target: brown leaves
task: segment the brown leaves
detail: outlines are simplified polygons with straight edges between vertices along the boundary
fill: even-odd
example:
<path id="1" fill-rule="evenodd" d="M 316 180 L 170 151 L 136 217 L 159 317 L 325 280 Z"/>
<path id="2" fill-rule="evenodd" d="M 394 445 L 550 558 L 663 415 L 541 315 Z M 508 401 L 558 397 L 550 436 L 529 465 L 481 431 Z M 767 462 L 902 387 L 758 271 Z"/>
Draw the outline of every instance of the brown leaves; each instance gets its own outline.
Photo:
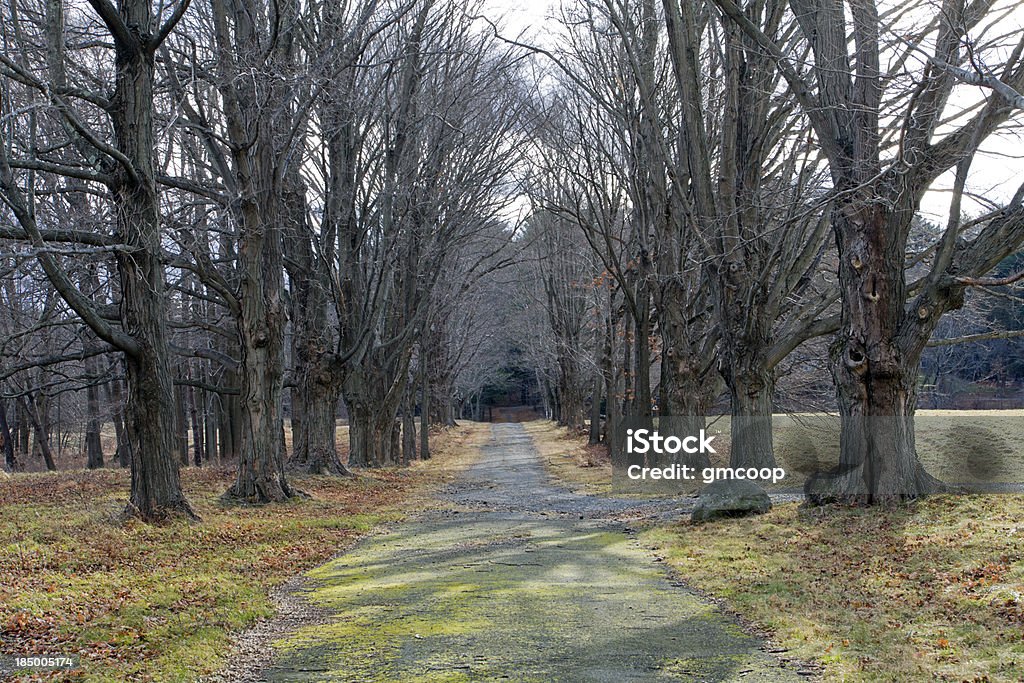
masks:
<path id="1" fill-rule="evenodd" d="M 7 654 L 64 654 L 81 656 L 84 667 L 115 680 L 162 680 L 152 669 L 152 662 L 185 647 L 198 631 L 208 638 L 267 614 L 267 590 L 289 576 L 326 561 L 358 534 L 342 522 L 400 505 L 408 492 L 434 475 L 426 470 L 387 471 L 345 480 L 328 477 L 296 477 L 298 487 L 313 494 L 313 499 L 265 507 L 224 507 L 218 498 L 234 478 L 228 469 L 186 469 L 182 473 L 183 485 L 205 522 L 195 525 L 182 522 L 156 527 L 117 517 L 129 489 L 128 472 L 111 470 L 22 475 L 0 481 L 0 534 L 5 552 L 0 553 L 0 652 Z M 35 675 L 27 680 L 77 680 L 78 674 L 60 672 Z"/>

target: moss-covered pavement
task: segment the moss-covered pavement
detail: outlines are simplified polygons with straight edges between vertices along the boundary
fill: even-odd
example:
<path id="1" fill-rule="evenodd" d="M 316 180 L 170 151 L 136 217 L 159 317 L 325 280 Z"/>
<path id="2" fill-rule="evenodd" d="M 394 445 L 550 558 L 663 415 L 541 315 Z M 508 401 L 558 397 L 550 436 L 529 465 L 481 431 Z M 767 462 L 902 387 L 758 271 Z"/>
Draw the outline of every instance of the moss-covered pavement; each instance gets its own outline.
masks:
<path id="1" fill-rule="evenodd" d="M 518 424 L 494 425 L 491 443 L 483 448 L 483 457 L 442 498 L 441 508 L 362 542 L 349 552 L 310 574 L 308 601 L 332 614 L 327 623 L 305 628 L 276 643 L 277 659 L 259 678 L 271 681 L 639 681 L 644 680 L 743 681 L 788 681 L 805 679 L 761 649 L 763 645 L 710 603 L 672 582 L 661 565 L 626 533 L 629 515 L 636 513 L 638 502 L 573 495 L 550 484 L 528 436 Z"/>

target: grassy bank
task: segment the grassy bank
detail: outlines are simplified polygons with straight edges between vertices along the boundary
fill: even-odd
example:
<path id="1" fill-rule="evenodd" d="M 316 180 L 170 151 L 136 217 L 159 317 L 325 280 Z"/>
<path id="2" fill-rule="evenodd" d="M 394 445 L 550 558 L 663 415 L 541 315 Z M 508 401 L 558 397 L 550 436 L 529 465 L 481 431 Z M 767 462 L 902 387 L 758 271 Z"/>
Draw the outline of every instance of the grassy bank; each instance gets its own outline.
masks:
<path id="1" fill-rule="evenodd" d="M 1024 681 L 1024 495 L 985 496 L 938 496 L 895 510 L 835 508 L 800 510 L 796 504 L 782 504 L 764 516 L 694 525 L 685 520 L 644 530 L 640 538 L 688 585 L 718 599 L 796 658 L 820 664 L 826 680 L 847 681 L 947 680 L 952 681 Z M 610 468 L 579 467 L 585 441 L 545 422 L 529 427 L 549 463 L 549 471 L 576 489 L 601 492 L 601 477 L 610 477 Z"/>
<path id="2" fill-rule="evenodd" d="M 531 422 L 523 423 L 524 429 L 532 438 L 546 470 L 563 485 L 578 493 L 593 495 L 602 495 L 611 492 L 612 465 L 604 446 L 588 447 L 586 436 L 572 433 L 548 420 L 537 420 Z"/>
<path id="3" fill-rule="evenodd" d="M 3 654 L 77 655 L 83 662 L 80 673 L 54 675 L 48 680 L 123 681 L 189 681 L 220 666 L 227 651 L 230 633 L 274 612 L 267 592 L 293 575 L 323 563 L 375 527 L 427 503 L 431 488 L 471 461 L 488 427 L 468 423 L 438 438 L 433 460 L 407 468 L 376 471 L 354 479 L 296 476 L 293 481 L 312 498 L 261 508 L 223 506 L 218 498 L 231 482 L 231 471 L 187 468 L 182 473 L 185 489 L 202 522 L 194 525 L 183 521 L 155 527 L 118 519 L 128 491 L 128 472 L 112 470 L 17 475 L 0 480 L 0 645 Z"/>

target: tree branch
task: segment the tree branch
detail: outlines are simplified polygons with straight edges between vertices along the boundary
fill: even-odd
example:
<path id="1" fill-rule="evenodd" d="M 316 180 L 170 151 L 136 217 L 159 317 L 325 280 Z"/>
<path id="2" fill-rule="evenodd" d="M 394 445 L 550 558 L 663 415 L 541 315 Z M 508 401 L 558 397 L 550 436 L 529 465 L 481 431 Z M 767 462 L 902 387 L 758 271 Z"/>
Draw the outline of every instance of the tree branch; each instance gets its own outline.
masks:
<path id="1" fill-rule="evenodd" d="M 187 10 L 190 5 L 191 0 L 180 0 L 178 6 L 173 14 L 164 24 L 160 29 L 154 39 L 149 42 L 147 49 L 151 54 L 160 46 L 177 24 Z"/>
<path id="2" fill-rule="evenodd" d="M 937 347 L 991 340 L 1024 337 L 1024 330 L 1004 330 L 999 331 L 970 335 L 960 337 L 935 340 L 931 340 L 926 343 L 927 347 Z"/>
<path id="3" fill-rule="evenodd" d="M 107 27 L 117 42 L 121 43 L 122 48 L 137 51 L 142 47 L 139 42 L 129 29 L 120 16 L 116 8 L 107 0 L 87 0 Z"/>

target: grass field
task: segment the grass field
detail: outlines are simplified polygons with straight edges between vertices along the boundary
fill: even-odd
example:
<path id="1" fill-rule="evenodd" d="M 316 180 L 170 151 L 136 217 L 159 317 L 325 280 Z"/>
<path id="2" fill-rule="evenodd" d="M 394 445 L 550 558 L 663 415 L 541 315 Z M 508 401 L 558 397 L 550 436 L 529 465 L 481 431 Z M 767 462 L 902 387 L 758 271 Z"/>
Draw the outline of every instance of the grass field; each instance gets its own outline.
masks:
<path id="1" fill-rule="evenodd" d="M 78 655 L 83 663 L 81 673 L 56 675 L 47 680 L 122 681 L 190 681 L 221 666 L 231 632 L 273 613 L 268 591 L 291 576 L 322 563 L 371 530 L 425 504 L 434 485 L 447 480 L 473 459 L 488 430 L 487 425 L 467 424 L 436 438 L 433 460 L 406 468 L 368 472 L 355 479 L 297 476 L 292 481 L 312 498 L 266 507 L 224 507 L 218 499 L 234 477 L 230 470 L 186 468 L 182 473 L 186 493 L 203 521 L 195 524 L 180 521 L 157 527 L 120 519 L 129 486 L 128 471 L 115 470 L 22 474 L 0 479 L 0 651 L 6 654 Z"/>
<path id="2" fill-rule="evenodd" d="M 915 430 L 919 457 L 928 471 L 943 481 L 963 483 L 991 482 L 1024 484 L 1024 410 L 963 411 L 923 410 L 916 413 Z M 773 441 L 777 462 L 789 475 L 777 488 L 801 488 L 807 475 L 817 470 L 825 472 L 838 462 L 839 436 L 839 419 L 831 415 L 805 413 L 777 416 L 773 417 Z M 526 422 L 527 432 L 540 437 L 539 446 L 545 462 L 551 473 L 580 492 L 603 494 L 611 491 L 612 464 L 604 449 L 587 447 L 584 441 L 547 421 Z M 730 418 L 726 416 L 708 417 L 707 433 L 715 435 L 716 454 L 711 456 L 712 466 L 728 466 L 730 453 Z"/>
<path id="3" fill-rule="evenodd" d="M 717 599 L 796 658 L 818 663 L 826 681 L 1022 681 L 1024 672 L 1024 495 L 943 495 L 895 509 L 827 508 L 801 510 L 796 503 L 781 504 L 766 515 L 694 525 L 687 520 L 645 528 L 639 538 L 688 585 Z M 582 467 L 587 451 L 585 439 L 545 422 L 527 426 L 548 462 L 549 472 L 575 489 L 599 493 L 609 491 L 610 463 Z M 955 445 L 965 454 L 978 439 L 994 438 L 986 415 L 928 411 L 925 431 L 918 423 L 918 441 L 924 463 L 937 461 L 929 447 Z M 1019 447 L 1024 441 L 1024 412 L 1006 413 L 999 439 Z M 782 429 L 781 444 L 801 442 Z M 728 421 L 711 426 L 728 433 Z M 825 452 L 828 443 L 818 441 L 817 448 Z"/>

